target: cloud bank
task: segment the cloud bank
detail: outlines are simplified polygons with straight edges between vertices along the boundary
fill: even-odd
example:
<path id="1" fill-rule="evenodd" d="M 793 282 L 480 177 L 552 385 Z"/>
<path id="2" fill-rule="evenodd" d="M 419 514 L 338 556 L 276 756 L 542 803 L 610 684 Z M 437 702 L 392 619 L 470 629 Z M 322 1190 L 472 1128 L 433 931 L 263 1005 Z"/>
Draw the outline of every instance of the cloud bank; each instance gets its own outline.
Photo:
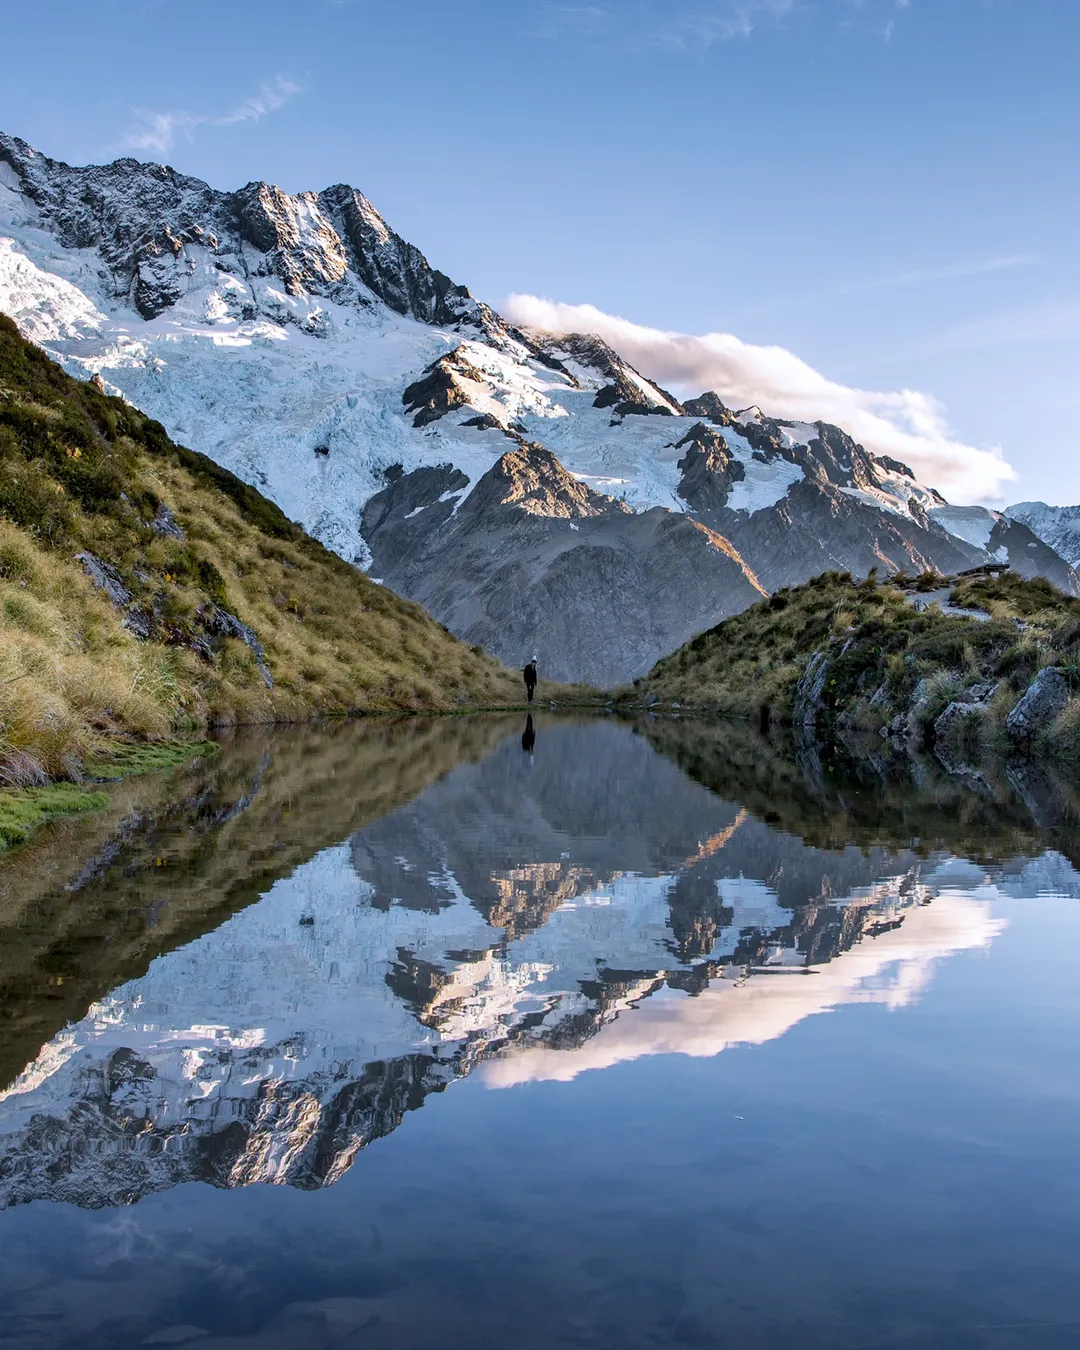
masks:
<path id="1" fill-rule="evenodd" d="M 122 137 L 121 148 L 148 151 L 162 155 L 171 149 L 179 134 L 190 138 L 200 126 L 225 127 L 249 121 L 257 121 L 282 107 L 301 91 L 300 86 L 281 75 L 263 83 L 258 92 L 222 114 L 213 115 L 184 112 L 159 112 L 147 109 L 136 109 L 137 123 Z"/>
<path id="2" fill-rule="evenodd" d="M 512 294 L 500 308 L 516 324 L 557 332 L 589 332 L 601 337 L 645 375 L 687 397 L 711 389 L 736 410 L 756 404 L 771 416 L 811 421 L 823 420 L 840 426 L 873 453 L 889 455 L 909 465 L 923 482 L 938 488 L 950 501 L 961 504 L 1001 502 L 1005 485 L 1017 477 L 998 449 L 980 449 L 954 438 L 940 405 L 932 396 L 915 390 L 881 391 L 859 389 L 833 382 L 782 346 L 754 346 L 724 332 L 693 335 L 650 328 L 604 312 L 591 305 L 568 305 L 526 294 Z"/>

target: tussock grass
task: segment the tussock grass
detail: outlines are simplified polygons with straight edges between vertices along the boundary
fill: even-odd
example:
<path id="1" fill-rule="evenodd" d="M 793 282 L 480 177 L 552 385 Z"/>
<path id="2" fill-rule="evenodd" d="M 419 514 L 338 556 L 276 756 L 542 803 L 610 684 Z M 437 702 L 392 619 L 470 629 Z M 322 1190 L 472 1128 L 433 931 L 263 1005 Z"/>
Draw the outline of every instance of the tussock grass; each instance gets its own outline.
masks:
<path id="1" fill-rule="evenodd" d="M 178 731 L 240 723 L 302 720 L 314 715 L 517 706 L 522 698 L 520 676 L 455 639 L 418 606 L 399 598 L 311 539 L 259 493 L 204 457 L 170 442 L 160 425 L 123 402 L 69 377 L 0 315 L 0 787 L 30 787 L 57 779 L 78 779 L 117 736 L 160 742 Z M 110 567 L 129 597 L 118 607 L 92 584 L 76 554 L 85 550 Z M 224 610 L 256 633 L 274 682 L 268 687 L 253 650 L 214 619 Z"/>
<path id="2" fill-rule="evenodd" d="M 931 591 L 947 583 L 931 573 L 911 582 L 904 578 L 855 580 L 847 573 L 829 572 L 800 587 L 784 590 L 699 636 L 654 667 L 645 678 L 618 693 L 618 702 L 631 705 L 648 701 L 754 719 L 766 708 L 776 721 L 791 720 L 798 683 L 816 652 L 823 652 L 829 663 L 822 697 L 824 717 L 853 728 L 876 731 L 899 712 L 912 712 L 917 723 L 928 727 L 950 701 L 977 681 L 995 681 L 999 688 L 980 718 L 978 737 L 990 742 L 1001 736 L 1006 716 L 1040 668 L 1052 664 L 1062 668 L 1080 693 L 1080 600 L 1063 595 L 1044 579 L 1026 580 L 1013 574 L 965 579 L 954 588 L 953 605 L 990 612 L 989 622 L 950 616 L 935 608 L 920 611 L 907 601 L 911 592 Z M 1062 748 L 1080 750 L 1080 711 L 1069 707 L 1053 732 Z"/>

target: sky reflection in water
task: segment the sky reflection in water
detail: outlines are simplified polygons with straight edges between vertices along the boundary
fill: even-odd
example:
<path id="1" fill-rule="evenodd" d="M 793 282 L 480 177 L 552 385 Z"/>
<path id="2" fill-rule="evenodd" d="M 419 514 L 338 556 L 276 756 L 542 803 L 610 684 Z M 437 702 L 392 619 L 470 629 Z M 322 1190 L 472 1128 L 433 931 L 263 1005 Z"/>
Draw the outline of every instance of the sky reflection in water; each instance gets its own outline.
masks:
<path id="1" fill-rule="evenodd" d="M 0 1095 L 0 1346 L 404 1346 L 1053 1346 L 1077 1343 L 1076 988 L 1072 973 L 1079 890 L 1070 788 L 1016 775 L 974 790 L 919 765 L 913 778 L 837 773 L 730 728 L 584 722 L 538 715 L 532 738 L 506 718 L 242 736 L 214 762 L 119 795 L 111 817 L 72 825 L 0 868 L 7 1090 Z"/>

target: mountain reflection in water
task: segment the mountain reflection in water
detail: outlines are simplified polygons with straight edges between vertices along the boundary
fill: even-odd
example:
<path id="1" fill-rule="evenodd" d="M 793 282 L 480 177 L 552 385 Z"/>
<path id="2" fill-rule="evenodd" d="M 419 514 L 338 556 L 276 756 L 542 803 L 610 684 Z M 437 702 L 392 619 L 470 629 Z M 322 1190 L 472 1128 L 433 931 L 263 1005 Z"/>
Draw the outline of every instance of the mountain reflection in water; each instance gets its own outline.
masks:
<path id="1" fill-rule="evenodd" d="M 45 1198 L 92 1208 L 121 1205 L 195 1179 L 226 1189 L 263 1181 L 314 1190 L 338 1182 L 368 1144 L 398 1128 L 407 1113 L 476 1069 L 490 1087 L 557 1078 L 657 1054 L 707 1055 L 780 1036 L 804 1018 L 856 1001 L 902 1006 L 924 989 L 937 959 L 991 943 L 1002 924 L 990 911 L 993 895 L 1080 894 L 1080 880 L 1069 862 L 1071 803 L 1059 792 L 1055 820 L 1042 824 L 1016 784 L 966 786 L 924 769 L 921 787 L 864 769 L 864 780 L 776 754 L 763 739 L 731 728 L 529 717 L 430 721 L 244 736 L 183 778 L 125 789 L 108 819 L 76 825 L 3 870 L 5 1055 L 13 1080 L 0 1097 L 0 1207 Z"/>

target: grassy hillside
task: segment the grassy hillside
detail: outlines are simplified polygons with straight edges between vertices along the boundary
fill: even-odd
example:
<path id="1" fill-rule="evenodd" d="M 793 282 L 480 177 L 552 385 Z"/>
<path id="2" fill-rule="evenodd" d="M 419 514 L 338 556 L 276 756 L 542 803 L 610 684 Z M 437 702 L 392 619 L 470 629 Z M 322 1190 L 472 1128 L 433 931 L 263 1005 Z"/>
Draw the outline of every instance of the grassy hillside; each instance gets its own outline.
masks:
<path id="1" fill-rule="evenodd" d="M 1080 641 L 1080 600 L 1064 596 L 1043 579 L 1026 580 L 1007 572 L 997 576 L 970 576 L 952 581 L 929 574 L 921 578 L 854 581 L 848 574 L 828 573 L 803 586 L 784 590 L 686 644 L 620 696 L 621 703 L 694 709 L 778 722 L 806 721 L 809 710 L 818 731 L 836 727 L 932 740 L 934 722 L 952 701 L 981 697 L 965 728 L 965 737 L 985 745 L 1004 737 L 1005 719 L 1043 667 L 1055 666 L 1074 689 Z M 1080 746 L 1080 703 L 1072 698 L 1043 737 L 1068 746 Z M 942 591 L 949 606 L 979 617 L 963 617 L 919 604 Z M 815 671 L 821 676 L 819 689 L 813 689 Z"/>
<path id="2" fill-rule="evenodd" d="M 309 538 L 259 493 L 200 455 L 172 444 L 159 424 L 91 385 L 70 378 L 0 315 L 0 787 L 75 777 L 119 735 L 161 739 L 174 730 L 224 723 L 298 719 L 319 713 L 496 706 L 521 702 L 520 677 L 455 639 L 414 604 L 403 601 Z"/>

